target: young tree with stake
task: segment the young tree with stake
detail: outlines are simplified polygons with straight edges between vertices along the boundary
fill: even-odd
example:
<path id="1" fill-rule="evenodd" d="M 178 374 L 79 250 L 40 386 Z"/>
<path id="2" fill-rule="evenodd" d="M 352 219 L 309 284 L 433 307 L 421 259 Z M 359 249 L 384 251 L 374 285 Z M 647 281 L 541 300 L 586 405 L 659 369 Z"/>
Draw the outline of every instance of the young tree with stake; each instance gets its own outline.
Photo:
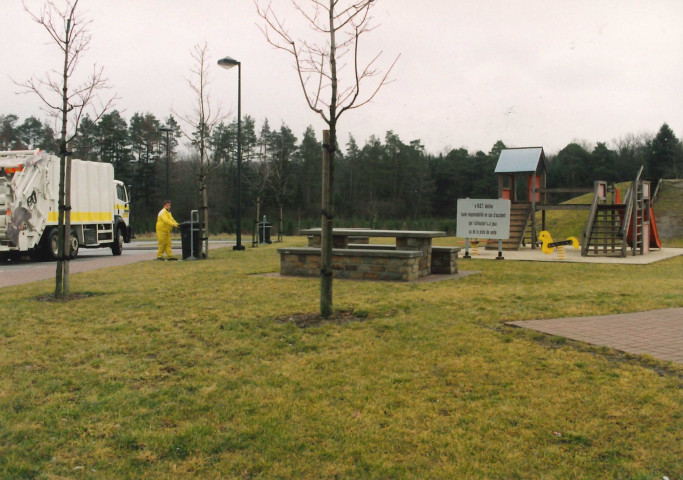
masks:
<path id="1" fill-rule="evenodd" d="M 41 79 L 35 77 L 23 83 L 17 83 L 25 92 L 35 94 L 42 100 L 45 111 L 61 126 L 59 145 L 60 169 L 58 231 L 58 256 L 56 278 L 55 296 L 61 297 L 69 294 L 69 270 L 70 242 L 65 241 L 70 231 L 70 190 L 71 152 L 68 151 L 69 142 L 76 137 L 81 119 L 88 110 L 92 112 L 91 119 L 95 122 L 113 105 L 115 95 L 103 101 L 98 96 L 100 91 L 109 88 L 101 67 L 93 66 L 92 72 L 79 84 L 72 88 L 72 81 L 83 54 L 87 49 L 91 39 L 88 28 L 91 21 L 80 15 L 77 9 L 79 0 L 65 0 L 62 10 L 52 1 L 47 1 L 42 9 L 37 13 L 31 12 L 24 2 L 24 8 L 34 21 L 45 29 L 54 43 L 62 51 L 63 61 L 61 70 L 55 70 Z"/>
<path id="2" fill-rule="evenodd" d="M 268 42 L 275 47 L 288 53 L 294 58 L 299 80 L 308 106 L 325 121 L 329 130 L 323 131 L 323 173 L 321 227 L 321 285 L 320 314 L 324 317 L 331 316 L 333 303 L 332 286 L 332 228 L 334 215 L 333 194 L 334 162 L 337 146 L 337 123 L 341 115 L 348 110 L 359 108 L 372 100 L 383 85 L 387 83 L 389 75 L 398 58 L 394 60 L 383 75 L 375 68 L 381 52 L 365 63 L 359 58 L 360 38 L 372 30 L 370 11 L 377 0 L 317 0 L 303 1 L 291 0 L 291 5 L 304 19 L 317 41 L 297 37 L 288 30 L 282 16 L 274 10 L 272 4 L 254 0 L 258 13 L 263 20 L 262 30 Z M 343 79 L 337 75 L 349 64 L 353 72 Z M 361 88 L 374 78 L 377 77 L 365 94 L 361 95 Z"/>
<path id="3" fill-rule="evenodd" d="M 198 162 L 198 178 L 203 224 L 199 221 L 199 230 L 200 238 L 208 238 L 209 220 L 207 186 L 208 173 L 218 165 L 211 163 L 209 158 L 210 140 L 213 129 L 226 117 L 220 113 L 220 107 L 213 110 L 209 90 L 209 57 L 207 44 L 195 45 L 192 51 L 192 57 L 195 62 L 191 70 L 194 77 L 188 83 L 195 97 L 195 106 L 193 112 L 187 115 L 178 115 L 178 117 L 192 129 L 192 133 L 185 135 L 197 149 L 199 155 Z M 201 240 L 199 251 L 200 257 L 208 257 L 208 239 L 205 244 Z"/>

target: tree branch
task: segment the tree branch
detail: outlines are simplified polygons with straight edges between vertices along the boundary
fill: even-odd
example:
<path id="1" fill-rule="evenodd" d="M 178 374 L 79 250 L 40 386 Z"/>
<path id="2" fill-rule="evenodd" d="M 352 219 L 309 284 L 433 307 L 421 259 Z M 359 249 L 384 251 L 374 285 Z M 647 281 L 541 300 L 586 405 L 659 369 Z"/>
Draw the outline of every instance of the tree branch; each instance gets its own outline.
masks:
<path id="1" fill-rule="evenodd" d="M 284 51 L 292 56 L 302 90 L 309 109 L 321 116 L 328 125 L 336 122 L 343 112 L 365 105 L 374 99 L 381 87 L 388 83 L 389 75 L 400 56 L 397 56 L 369 94 L 361 97 L 362 87 L 369 78 L 379 75 L 376 66 L 383 52 L 380 52 L 365 64 L 360 65 L 359 52 L 360 37 L 364 34 L 372 31 L 370 10 L 376 0 L 347 1 L 342 7 L 343 0 L 309 0 L 305 2 L 298 0 L 289 1 L 294 9 L 308 24 L 314 33 L 323 35 L 323 41 L 315 44 L 305 40 L 296 40 L 290 32 L 281 16 L 274 11 L 272 1 L 262 6 L 260 0 L 254 0 L 259 15 L 263 20 L 263 24 L 259 26 L 267 42 L 277 49 Z M 339 79 L 339 74 L 343 73 L 348 64 L 342 60 L 350 56 L 355 73 L 344 85 Z M 323 93 L 333 88 L 334 83 L 336 91 L 334 97 Z M 331 69 L 333 62 L 335 70 Z"/>

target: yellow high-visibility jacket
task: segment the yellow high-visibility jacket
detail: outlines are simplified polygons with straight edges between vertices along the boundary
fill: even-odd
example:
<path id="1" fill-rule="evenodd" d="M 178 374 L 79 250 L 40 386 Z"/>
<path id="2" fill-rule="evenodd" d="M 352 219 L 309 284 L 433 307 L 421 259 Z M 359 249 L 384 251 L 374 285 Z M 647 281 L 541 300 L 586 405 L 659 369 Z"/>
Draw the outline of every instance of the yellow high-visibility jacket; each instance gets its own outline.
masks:
<path id="1" fill-rule="evenodd" d="M 156 232 L 170 234 L 173 228 L 179 226 L 178 222 L 174 219 L 170 212 L 163 208 L 162 208 L 158 215 L 156 226 Z"/>

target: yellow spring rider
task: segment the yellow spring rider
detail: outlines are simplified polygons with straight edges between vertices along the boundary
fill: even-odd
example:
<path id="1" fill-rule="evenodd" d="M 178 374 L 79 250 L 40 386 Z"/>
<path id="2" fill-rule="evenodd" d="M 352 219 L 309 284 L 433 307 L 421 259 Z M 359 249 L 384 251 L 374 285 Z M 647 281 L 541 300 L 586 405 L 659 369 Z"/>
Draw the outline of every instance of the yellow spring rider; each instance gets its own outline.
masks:
<path id="1" fill-rule="evenodd" d="M 558 258 L 562 259 L 562 260 L 566 258 L 564 248 L 565 245 L 572 245 L 577 250 L 580 246 L 578 239 L 575 237 L 569 237 L 565 240 L 557 242 L 553 242 L 553 239 L 548 231 L 541 231 L 538 238 L 542 243 L 541 250 L 546 254 L 552 254 L 556 247 L 557 247 Z"/>

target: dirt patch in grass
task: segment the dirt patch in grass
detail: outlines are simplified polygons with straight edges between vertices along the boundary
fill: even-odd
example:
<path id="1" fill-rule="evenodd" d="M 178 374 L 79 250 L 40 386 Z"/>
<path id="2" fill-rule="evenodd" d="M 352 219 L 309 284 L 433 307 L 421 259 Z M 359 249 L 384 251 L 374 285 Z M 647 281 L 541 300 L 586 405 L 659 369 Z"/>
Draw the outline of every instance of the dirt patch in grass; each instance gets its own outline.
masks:
<path id="1" fill-rule="evenodd" d="M 89 298 L 100 294 L 89 292 L 78 292 L 76 293 L 71 293 L 67 295 L 63 296 L 57 297 L 53 294 L 42 295 L 36 298 L 37 302 L 56 303 L 67 303 L 71 301 L 79 300 L 85 298 Z"/>
<path id="2" fill-rule="evenodd" d="M 319 312 L 311 313 L 296 313 L 279 316 L 274 319 L 277 323 L 292 323 L 301 328 L 307 328 L 329 323 L 338 324 L 342 324 L 354 322 L 360 322 L 366 320 L 368 316 L 367 312 L 357 312 L 352 309 L 335 311 L 328 317 L 322 317 Z"/>

